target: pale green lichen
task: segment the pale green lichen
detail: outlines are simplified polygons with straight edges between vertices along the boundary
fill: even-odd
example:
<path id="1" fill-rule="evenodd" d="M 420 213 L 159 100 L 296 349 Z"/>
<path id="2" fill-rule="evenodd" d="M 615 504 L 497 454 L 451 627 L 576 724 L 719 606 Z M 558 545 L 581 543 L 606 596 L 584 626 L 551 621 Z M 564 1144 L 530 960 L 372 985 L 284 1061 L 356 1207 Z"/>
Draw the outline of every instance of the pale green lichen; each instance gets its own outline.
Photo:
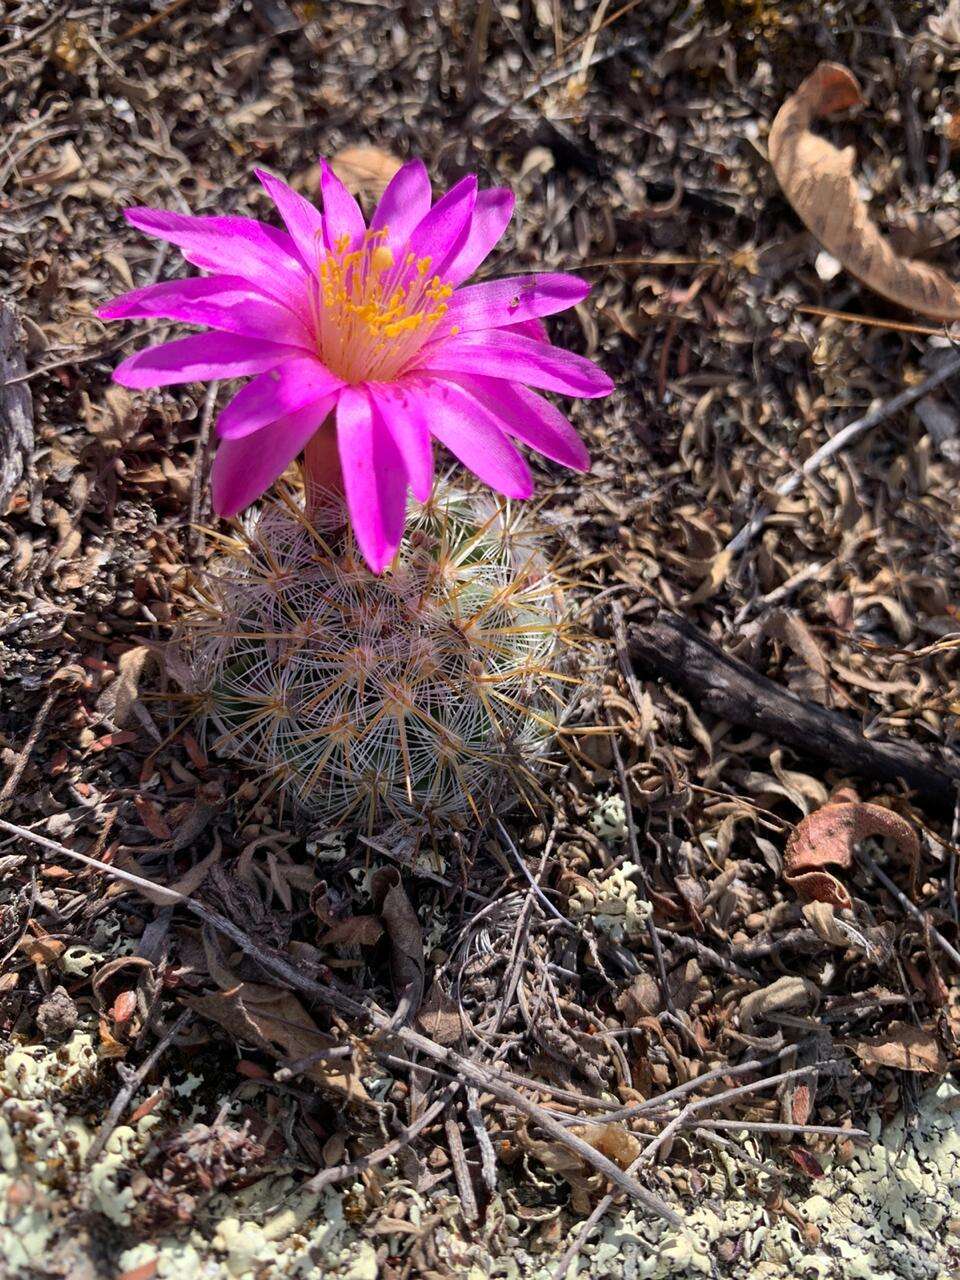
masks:
<path id="1" fill-rule="evenodd" d="M 625 804 L 622 795 L 616 794 L 607 796 L 598 796 L 589 820 L 590 829 L 602 840 L 614 843 L 620 843 L 627 839 L 628 833 Z"/>
<path id="2" fill-rule="evenodd" d="M 640 895 L 637 883 L 632 877 L 640 868 L 628 861 L 611 870 L 593 868 L 586 877 L 578 877 L 572 888 L 569 904 L 569 914 L 572 921 L 589 919 L 598 930 L 617 942 L 638 940 L 646 935 L 648 921 L 652 913 L 652 904 Z"/>
<path id="3" fill-rule="evenodd" d="M 487 1206 L 483 1228 L 464 1235 L 457 1200 L 443 1185 L 424 1195 L 405 1183 L 393 1161 L 381 1167 L 382 1184 L 405 1205 L 404 1231 L 384 1224 L 369 1234 L 353 1220 L 365 1190 L 359 1182 L 312 1193 L 292 1174 L 271 1171 L 250 1187 L 213 1194 L 195 1223 L 135 1242 L 137 1205 L 127 1183 L 157 1134 L 179 1134 L 185 1122 L 166 1101 L 132 1125 L 119 1125 L 91 1168 L 83 1167 L 102 1114 L 89 1115 L 89 1091 L 104 1083 L 105 1064 L 97 1058 L 94 1027 L 88 1019 L 57 1049 L 22 1044 L 9 1049 L 0 1068 L 0 1230 L 3 1280 L 24 1280 L 43 1274 L 74 1274 L 107 1280 L 153 1263 L 159 1280 L 380 1280 L 380 1258 L 401 1256 L 420 1227 L 428 1231 L 439 1274 L 474 1280 L 493 1274 L 505 1280 L 552 1280 L 571 1233 L 564 1229 L 547 1247 L 536 1239 L 562 1212 L 551 1200 L 542 1213 L 513 1213 L 510 1190 Z M 609 1213 L 578 1255 L 575 1273 L 582 1280 L 662 1280 L 716 1275 L 735 1280 L 939 1280 L 956 1275 L 960 1246 L 960 1089 L 946 1082 L 925 1094 L 916 1124 L 868 1122 L 873 1143 L 813 1182 L 787 1184 L 791 1214 L 769 1210 L 780 1180 L 743 1163 L 727 1148 L 697 1151 L 697 1194 L 683 1191 L 689 1169 L 674 1168 L 675 1205 L 687 1224 L 679 1231 L 628 1207 Z M 125 1233 L 128 1243 L 103 1269 L 91 1258 L 87 1238 L 76 1230 L 79 1215 Z M 736 1135 L 752 1160 L 764 1160 L 764 1148 L 750 1135 Z"/>

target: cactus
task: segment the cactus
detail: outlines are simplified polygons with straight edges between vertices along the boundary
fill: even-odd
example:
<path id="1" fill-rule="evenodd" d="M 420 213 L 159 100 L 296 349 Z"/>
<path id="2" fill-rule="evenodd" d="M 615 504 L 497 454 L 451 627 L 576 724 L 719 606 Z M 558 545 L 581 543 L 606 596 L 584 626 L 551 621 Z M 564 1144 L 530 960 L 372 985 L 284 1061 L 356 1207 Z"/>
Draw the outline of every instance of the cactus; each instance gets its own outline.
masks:
<path id="1" fill-rule="evenodd" d="M 515 507 L 440 484 L 427 504 L 412 504 L 404 539 L 390 568 L 379 577 L 368 569 L 347 526 L 341 499 L 329 494 L 312 501 L 309 518 L 288 490 L 246 523 L 242 537 L 223 540 L 223 549 L 197 591 L 198 605 L 176 637 L 177 670 L 196 700 L 207 744 L 269 778 L 290 797 L 303 826 L 344 824 L 370 832 L 393 820 L 408 826 L 467 821 L 505 787 L 532 783 L 569 701 L 570 677 L 562 672 L 565 628 L 559 582 L 543 558 L 537 534 Z"/>

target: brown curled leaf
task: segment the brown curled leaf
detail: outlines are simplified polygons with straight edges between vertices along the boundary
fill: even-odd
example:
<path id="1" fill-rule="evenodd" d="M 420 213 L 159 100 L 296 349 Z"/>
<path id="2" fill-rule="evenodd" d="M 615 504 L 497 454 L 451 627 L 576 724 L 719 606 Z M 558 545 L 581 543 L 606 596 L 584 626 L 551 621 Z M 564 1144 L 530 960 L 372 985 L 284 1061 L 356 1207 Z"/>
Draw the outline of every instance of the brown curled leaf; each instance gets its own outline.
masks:
<path id="1" fill-rule="evenodd" d="M 870 1065 L 905 1071 L 943 1075 L 947 1071 L 948 1063 L 933 1030 L 895 1020 L 888 1026 L 883 1035 L 875 1038 L 854 1041 L 852 1047 L 862 1062 Z"/>
<path id="2" fill-rule="evenodd" d="M 395 993 L 408 1019 L 416 1014 L 422 1000 L 425 978 L 425 964 L 422 932 L 417 915 L 403 887 L 399 871 L 392 867 L 384 867 L 374 873 L 371 886 L 374 905 L 387 933 L 391 948 L 391 976 Z"/>
<path id="3" fill-rule="evenodd" d="M 331 168 L 353 194 L 373 204 L 380 199 L 390 181 L 402 165 L 402 161 L 390 152 L 376 146 L 355 146 L 343 149 L 331 158 Z"/>
<path id="4" fill-rule="evenodd" d="M 960 320 L 960 290 L 942 271 L 918 260 L 899 256 L 890 242 L 874 224 L 859 194 L 853 169 L 855 157 L 853 148 L 839 149 L 810 130 L 811 122 L 862 102 L 859 83 L 845 67 L 822 62 L 782 105 L 771 127 L 768 146 L 771 164 L 786 197 L 815 238 L 849 271 L 877 293 L 903 307 L 937 319 Z"/>
<path id="5" fill-rule="evenodd" d="M 910 864 L 912 877 L 919 862 L 920 848 L 918 836 L 911 824 L 891 810 L 878 805 L 856 801 L 843 800 L 825 805 L 807 816 L 796 826 L 787 841 L 784 858 L 784 877 L 794 890 L 807 900 L 828 903 L 840 908 L 852 908 L 852 900 L 846 888 L 828 867 L 851 868 L 857 843 L 871 836 L 884 836 L 894 841 Z"/>

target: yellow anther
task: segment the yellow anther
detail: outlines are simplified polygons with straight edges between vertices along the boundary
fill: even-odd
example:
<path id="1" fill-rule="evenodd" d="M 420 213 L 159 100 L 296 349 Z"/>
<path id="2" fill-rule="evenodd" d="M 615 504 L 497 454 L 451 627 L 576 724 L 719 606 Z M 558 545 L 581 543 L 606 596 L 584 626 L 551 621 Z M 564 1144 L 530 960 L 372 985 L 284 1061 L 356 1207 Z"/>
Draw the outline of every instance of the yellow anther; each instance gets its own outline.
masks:
<path id="1" fill-rule="evenodd" d="M 371 255 L 371 266 L 373 271 L 379 274 L 391 268 L 394 264 L 394 256 L 389 247 L 385 245 L 380 245 L 375 248 Z"/>
<path id="2" fill-rule="evenodd" d="M 338 237 L 334 251 L 319 259 L 316 266 L 318 285 L 315 297 L 318 352 L 327 365 L 347 381 L 388 380 L 406 368 L 447 309 L 446 302 L 454 290 L 436 274 L 430 274 L 431 256 L 419 258 L 408 252 L 399 263 L 389 245 L 389 228 L 366 232 L 361 247 L 351 249 L 348 235 Z"/>

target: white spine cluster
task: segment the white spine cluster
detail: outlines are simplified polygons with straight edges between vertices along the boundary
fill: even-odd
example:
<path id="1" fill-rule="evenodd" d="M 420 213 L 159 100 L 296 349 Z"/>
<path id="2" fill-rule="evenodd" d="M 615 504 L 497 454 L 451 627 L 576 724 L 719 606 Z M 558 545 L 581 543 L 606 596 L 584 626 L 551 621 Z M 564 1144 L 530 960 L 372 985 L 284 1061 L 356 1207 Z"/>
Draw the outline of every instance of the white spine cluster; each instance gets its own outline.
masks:
<path id="1" fill-rule="evenodd" d="M 308 519 L 288 493 L 249 522 L 243 537 L 228 542 L 200 590 L 200 607 L 186 622 L 178 640 L 210 745 L 273 780 L 310 824 L 341 823 L 370 831 L 392 819 L 415 824 L 477 817 L 484 802 L 502 790 L 505 779 L 530 780 L 568 703 L 565 676 L 557 669 L 563 624 L 559 586 L 542 557 L 537 540 L 515 508 L 440 486 L 429 503 L 413 506 L 394 565 L 379 577 L 366 568 L 335 497 Z"/>

